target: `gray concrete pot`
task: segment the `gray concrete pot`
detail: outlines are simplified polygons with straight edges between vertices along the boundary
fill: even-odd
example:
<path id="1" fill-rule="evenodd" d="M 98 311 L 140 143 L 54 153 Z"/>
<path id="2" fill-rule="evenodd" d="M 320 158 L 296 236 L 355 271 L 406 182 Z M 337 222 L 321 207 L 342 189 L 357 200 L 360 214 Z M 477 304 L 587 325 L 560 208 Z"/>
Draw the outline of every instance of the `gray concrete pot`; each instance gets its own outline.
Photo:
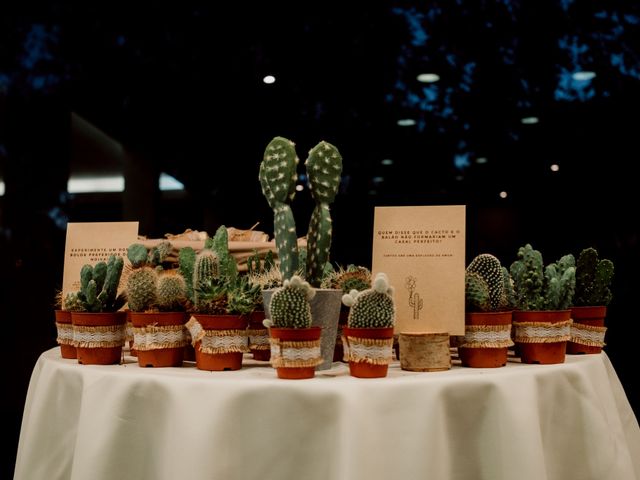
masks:
<path id="1" fill-rule="evenodd" d="M 321 339 L 321 352 L 323 363 L 317 366 L 315 370 L 325 370 L 331 368 L 333 359 L 338 327 L 339 317 L 343 292 L 337 289 L 316 289 L 316 293 L 310 304 L 312 319 L 312 326 L 318 326 L 322 328 Z M 270 318 L 270 313 L 269 306 L 274 289 L 270 289 L 262 291 L 263 299 L 263 304 L 266 318 Z"/>

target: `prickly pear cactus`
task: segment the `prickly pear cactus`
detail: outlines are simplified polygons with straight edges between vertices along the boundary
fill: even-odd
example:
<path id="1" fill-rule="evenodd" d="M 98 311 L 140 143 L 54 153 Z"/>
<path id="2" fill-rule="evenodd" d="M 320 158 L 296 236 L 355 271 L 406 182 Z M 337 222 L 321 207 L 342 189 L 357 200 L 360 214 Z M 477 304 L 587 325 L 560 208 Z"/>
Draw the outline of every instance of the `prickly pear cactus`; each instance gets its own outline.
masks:
<path id="1" fill-rule="evenodd" d="M 127 279 L 126 288 L 129 309 L 134 312 L 143 312 L 152 308 L 155 304 L 157 300 L 156 289 L 157 273 L 155 269 L 148 266 L 143 267 L 132 270 Z"/>
<path id="2" fill-rule="evenodd" d="M 332 222 L 329 205 L 333 202 L 340 184 L 342 168 L 342 157 L 336 147 L 326 141 L 321 141 L 311 150 L 305 163 L 311 193 L 316 205 L 313 211 L 309 225 L 307 236 L 307 261 L 306 265 L 307 279 L 313 287 L 319 287 L 322 281 L 325 265 L 329 260 L 329 256 L 332 237 Z"/>
<path id="3" fill-rule="evenodd" d="M 283 286 L 274 291 L 269 305 L 270 317 L 270 321 L 265 320 L 265 326 L 269 327 L 286 328 L 310 328 L 312 321 L 311 312 L 309 302 L 315 295 L 315 291 L 309 284 L 296 274 L 289 279 L 283 281 Z"/>
<path id="4" fill-rule="evenodd" d="M 295 143 L 283 137 L 274 137 L 266 147 L 259 172 L 259 178 L 263 193 L 274 213 L 274 233 L 282 275 L 284 279 L 290 279 L 298 269 L 298 255 L 296 225 L 290 205 L 295 193 L 295 188 L 297 176 L 296 169 L 299 161 L 295 149 Z"/>
<path id="5" fill-rule="evenodd" d="M 582 250 L 577 260 L 576 273 L 576 290 L 574 301 L 574 306 L 605 306 L 609 304 L 612 298 L 612 294 L 610 287 L 614 273 L 614 263 L 607 259 L 598 260 L 598 253 L 593 247 Z"/>
<path id="6" fill-rule="evenodd" d="M 387 275 L 381 272 L 376 275 L 371 288 L 360 292 L 353 290 L 349 293 L 342 296 L 342 303 L 350 308 L 348 319 L 348 326 L 352 328 L 388 328 L 394 326 L 395 318 L 395 305 L 393 299 L 393 287 L 390 286 Z"/>

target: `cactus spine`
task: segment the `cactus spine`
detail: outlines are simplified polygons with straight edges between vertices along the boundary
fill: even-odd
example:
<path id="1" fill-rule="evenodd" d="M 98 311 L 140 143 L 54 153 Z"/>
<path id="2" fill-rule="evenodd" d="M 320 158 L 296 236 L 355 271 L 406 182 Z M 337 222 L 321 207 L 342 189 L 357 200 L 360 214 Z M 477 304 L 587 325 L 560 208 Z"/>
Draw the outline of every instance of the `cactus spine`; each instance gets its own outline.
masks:
<path id="1" fill-rule="evenodd" d="M 311 193 L 316 204 L 310 220 L 307 236 L 307 259 L 306 268 L 308 281 L 315 287 L 320 286 L 324 272 L 324 265 L 328 262 L 332 237 L 332 222 L 329 206 L 334 200 L 339 188 L 342 169 L 342 158 L 336 147 L 325 141 L 321 141 L 311 150 L 305 163 Z"/>
<path id="2" fill-rule="evenodd" d="M 129 309 L 134 312 L 143 312 L 151 309 L 157 300 L 156 287 L 157 273 L 154 268 L 147 266 L 143 266 L 132 271 L 128 277 L 126 287 Z"/>
<path id="3" fill-rule="evenodd" d="M 610 302 L 612 298 L 612 292 L 609 288 L 614 274 L 614 265 L 610 260 L 606 259 L 599 260 L 597 251 L 591 247 L 582 250 L 578 257 L 576 269 L 576 289 L 574 303 L 575 306 L 607 306 Z"/>
<path id="4" fill-rule="evenodd" d="M 270 320 L 265 320 L 265 326 L 269 327 L 284 328 L 310 328 L 312 321 L 311 312 L 309 302 L 315 295 L 315 291 L 308 282 L 304 281 L 297 274 L 288 279 L 283 281 L 283 286 L 274 291 L 269 305 L 270 315 Z"/>
<path id="5" fill-rule="evenodd" d="M 500 310 L 505 302 L 504 285 L 503 280 L 502 267 L 500 261 L 494 256 L 490 254 L 480 254 L 474 258 L 467 268 L 467 272 L 472 273 L 477 273 L 484 281 L 488 287 L 489 295 L 489 310 L 494 311 Z"/>
<path id="6" fill-rule="evenodd" d="M 296 168 L 299 161 L 295 151 L 295 144 L 286 138 L 276 136 L 266 147 L 259 172 L 259 178 L 263 193 L 274 213 L 274 233 L 282 275 L 284 279 L 290 279 L 298 269 L 298 252 L 296 228 L 292 210 L 289 204 L 293 199 L 295 194 L 296 175 Z"/>
<path id="7" fill-rule="evenodd" d="M 338 271 L 333 271 L 324 278 L 321 285 L 322 288 L 340 289 L 344 293 L 348 293 L 352 290 L 362 291 L 371 287 L 371 273 L 369 269 L 365 267 L 353 265 L 348 265 L 346 269 L 340 267 Z"/>
<path id="8" fill-rule="evenodd" d="M 186 282 L 183 276 L 174 270 L 167 270 L 158 275 L 156 286 L 157 307 L 161 311 L 182 311 L 187 300 L 187 289 Z"/>
<path id="9" fill-rule="evenodd" d="M 196 257 L 193 269 L 193 302 L 196 309 L 198 312 L 202 305 L 201 291 L 211 285 L 212 279 L 219 279 L 219 260 L 216 254 L 213 250 L 203 249 Z"/>
<path id="10" fill-rule="evenodd" d="M 393 289 L 389 284 L 388 276 L 382 272 L 377 274 L 372 284 L 372 288 L 361 291 L 353 290 L 349 293 L 342 296 L 342 303 L 350 308 L 348 319 L 348 326 L 352 328 L 386 328 L 393 327 L 395 320 L 395 307 L 393 299 Z"/>

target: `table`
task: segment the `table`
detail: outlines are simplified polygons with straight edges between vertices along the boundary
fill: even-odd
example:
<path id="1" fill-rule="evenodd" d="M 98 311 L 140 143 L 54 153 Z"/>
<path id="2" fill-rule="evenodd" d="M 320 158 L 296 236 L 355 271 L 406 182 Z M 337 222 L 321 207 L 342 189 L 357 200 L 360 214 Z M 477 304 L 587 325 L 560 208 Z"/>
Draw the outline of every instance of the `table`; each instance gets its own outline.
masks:
<path id="1" fill-rule="evenodd" d="M 640 479 L 640 428 L 607 355 L 568 356 L 564 365 L 525 365 L 512 358 L 506 367 L 497 369 L 473 369 L 454 366 L 450 371 L 423 373 L 402 371 L 397 362 L 390 366 L 388 378 L 359 379 L 348 376 L 348 366 L 338 363 L 309 380 L 280 380 L 268 364 L 246 359 L 242 370 L 233 372 L 199 372 L 192 363 L 182 368 L 139 369 L 134 357 L 125 357 L 126 364 L 109 366 L 88 366 L 60 358 L 58 347 L 43 353 L 34 368 L 25 405 L 14 480 L 235 479 L 375 480 L 380 479 L 470 479 L 567 480 Z"/>

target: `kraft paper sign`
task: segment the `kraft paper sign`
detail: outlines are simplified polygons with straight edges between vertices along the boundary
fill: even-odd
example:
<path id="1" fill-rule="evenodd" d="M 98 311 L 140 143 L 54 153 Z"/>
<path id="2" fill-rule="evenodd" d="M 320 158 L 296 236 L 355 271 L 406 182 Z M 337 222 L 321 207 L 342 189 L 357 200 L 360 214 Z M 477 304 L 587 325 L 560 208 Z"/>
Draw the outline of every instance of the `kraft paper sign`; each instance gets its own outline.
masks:
<path id="1" fill-rule="evenodd" d="M 137 241 L 138 235 L 138 222 L 94 222 L 92 223 L 68 223 L 67 230 L 65 248 L 63 279 L 63 296 L 70 292 L 80 290 L 80 272 L 83 265 L 88 264 L 94 265 L 100 261 L 107 261 L 110 255 L 118 255 L 123 257 L 127 266 L 128 260 L 126 255 L 128 246 Z"/>
<path id="2" fill-rule="evenodd" d="M 465 287 L 465 206 L 412 206 L 408 207 L 375 207 L 372 269 L 374 274 L 381 271 L 388 275 L 391 285 L 395 287 L 396 321 L 395 332 L 447 332 L 451 335 L 464 335 Z"/>

